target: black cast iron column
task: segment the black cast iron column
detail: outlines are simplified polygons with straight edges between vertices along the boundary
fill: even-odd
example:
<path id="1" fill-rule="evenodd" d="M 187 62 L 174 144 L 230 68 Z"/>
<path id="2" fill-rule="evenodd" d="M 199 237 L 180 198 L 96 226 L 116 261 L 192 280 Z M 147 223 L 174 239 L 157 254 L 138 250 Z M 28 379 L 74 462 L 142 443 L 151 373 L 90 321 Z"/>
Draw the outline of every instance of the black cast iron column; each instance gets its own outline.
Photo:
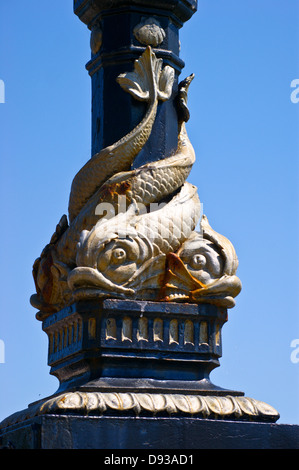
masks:
<path id="1" fill-rule="evenodd" d="M 133 69 L 134 61 L 139 58 L 145 49 L 146 45 L 151 45 L 157 57 L 163 58 L 165 65 L 170 65 L 175 69 L 176 73 L 172 99 L 159 105 L 156 121 L 150 138 L 142 151 L 135 160 L 134 166 L 138 167 L 146 162 L 158 160 L 170 155 L 172 151 L 176 149 L 178 129 L 176 112 L 173 100 L 177 90 L 178 78 L 185 63 L 179 58 L 179 30 L 188 19 L 197 11 L 197 0 L 74 0 L 74 12 L 88 27 L 91 31 L 91 40 L 92 58 L 86 65 L 92 80 L 92 155 L 115 142 L 132 130 L 141 120 L 145 111 L 145 104 L 131 98 L 129 94 L 124 92 L 116 81 L 118 75 Z M 161 28 L 157 39 L 146 38 L 138 32 L 142 26 L 149 24 L 154 25 L 155 29 Z"/>

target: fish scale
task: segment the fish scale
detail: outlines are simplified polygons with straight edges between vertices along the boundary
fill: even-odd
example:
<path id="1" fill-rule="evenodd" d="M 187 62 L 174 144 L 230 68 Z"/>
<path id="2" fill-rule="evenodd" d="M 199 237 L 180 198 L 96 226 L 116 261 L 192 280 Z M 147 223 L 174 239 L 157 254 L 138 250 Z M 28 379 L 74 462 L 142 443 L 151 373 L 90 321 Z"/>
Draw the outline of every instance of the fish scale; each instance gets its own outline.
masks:
<path id="1" fill-rule="evenodd" d="M 99 216 L 95 215 L 96 207 L 102 202 L 114 205 L 116 215 L 117 213 L 118 195 L 109 193 L 112 189 L 114 182 L 127 182 L 130 188 L 126 193 L 128 205 L 134 201 L 146 205 L 157 202 L 158 203 L 179 189 L 185 182 L 190 172 L 195 159 L 195 152 L 186 132 L 185 123 L 182 123 L 178 139 L 178 148 L 176 154 L 161 161 L 145 165 L 136 170 L 120 173 L 109 180 L 97 191 L 80 212 L 71 225 L 61 238 L 56 248 L 58 256 L 64 261 L 71 258 L 73 263 L 75 262 L 77 244 L 79 241 L 82 230 L 91 230 L 99 220 Z M 151 188 L 150 191 L 145 188 Z"/>

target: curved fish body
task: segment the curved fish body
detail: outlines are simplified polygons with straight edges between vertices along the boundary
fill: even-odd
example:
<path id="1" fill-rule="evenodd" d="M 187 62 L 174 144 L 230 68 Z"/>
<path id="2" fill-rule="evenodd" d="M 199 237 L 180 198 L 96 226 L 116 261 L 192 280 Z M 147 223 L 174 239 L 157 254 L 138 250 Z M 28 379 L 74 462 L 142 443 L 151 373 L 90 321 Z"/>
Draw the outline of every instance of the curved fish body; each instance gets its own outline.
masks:
<path id="1" fill-rule="evenodd" d="M 135 129 L 116 143 L 98 153 L 78 172 L 73 181 L 69 202 L 69 225 L 62 218 L 51 241 L 33 267 L 37 292 L 31 299 L 32 305 L 41 310 L 40 318 L 79 299 L 103 297 L 126 297 L 144 300 L 163 300 L 213 303 L 220 306 L 229 307 L 234 306 L 234 298 L 241 290 L 240 280 L 235 276 L 238 263 L 233 247 L 227 239 L 212 230 L 205 216 L 202 217 L 200 234 L 194 231 L 200 218 L 201 209 L 196 187 L 186 182 L 195 160 L 195 153 L 187 135 L 185 123 L 189 118 L 189 111 L 186 105 L 188 88 L 193 78 L 193 74 L 180 84 L 177 98 L 179 130 L 177 151 L 173 155 L 132 170 L 131 165 L 151 134 L 159 100 L 164 101 L 171 98 L 174 72 L 169 66 L 163 67 L 149 46 L 139 60 L 135 62 L 134 71 L 117 77 L 119 84 L 136 99 L 148 102 L 148 108 L 144 118 Z"/>
<path id="2" fill-rule="evenodd" d="M 85 296 L 87 290 L 90 296 L 129 296 L 136 299 L 154 296 L 157 297 L 164 276 L 166 256 L 169 252 L 177 250 L 190 235 L 194 229 L 200 216 L 200 203 L 197 193 L 197 188 L 186 182 L 177 194 L 168 203 L 158 207 L 155 211 L 144 214 L 138 213 L 138 206 L 133 204 L 126 213 L 117 215 L 112 221 L 102 220 L 90 231 L 83 232 L 78 248 L 76 261 L 77 267 L 70 272 L 68 278 L 69 287 L 76 299 Z"/>
<path id="3" fill-rule="evenodd" d="M 121 171 L 125 171 L 129 169 L 134 159 L 142 149 L 150 136 L 155 119 L 159 100 L 166 101 L 170 96 L 174 78 L 174 71 L 171 67 L 167 66 L 162 70 L 162 59 L 157 59 L 149 46 L 139 60 L 135 61 L 135 65 L 134 72 L 120 75 L 117 80 L 122 87 L 137 99 L 149 103 L 148 109 L 142 121 L 128 134 L 112 145 L 104 149 L 90 159 L 77 174 L 73 179 L 69 201 L 69 219 L 71 223 L 89 199 L 108 178 Z"/>
<path id="4" fill-rule="evenodd" d="M 64 224 L 63 231 L 57 230 L 39 258 L 35 262 L 33 268 L 33 275 L 36 287 L 36 293 L 31 298 L 31 304 L 45 312 L 56 311 L 63 307 L 70 299 L 70 293 L 66 287 L 66 280 L 68 272 L 74 267 L 75 248 L 78 236 L 85 226 L 88 226 L 88 218 L 91 214 L 86 204 L 97 199 L 98 195 L 94 196 L 102 185 L 112 176 L 118 173 L 129 169 L 135 157 L 143 147 L 151 133 L 157 110 L 158 101 L 164 101 L 170 98 L 174 79 L 174 70 L 167 65 L 162 69 L 162 59 L 157 59 L 151 48 L 149 46 L 139 59 L 135 61 L 133 72 L 120 75 L 117 80 L 121 87 L 136 99 L 148 103 L 148 109 L 141 123 L 132 131 L 117 142 L 97 154 L 78 172 L 73 181 L 69 201 L 69 215 L 70 227 Z M 79 218 L 79 224 L 76 219 L 85 207 L 85 211 Z"/>
<path id="5" fill-rule="evenodd" d="M 137 169 L 131 171 L 118 173 L 103 184 L 90 199 L 85 205 L 68 229 L 62 236 L 59 241 L 56 248 L 57 255 L 62 261 L 75 264 L 76 253 L 77 245 L 80 239 L 80 235 L 83 230 L 90 230 L 94 227 L 101 217 L 112 218 L 120 212 L 126 212 L 129 206 L 134 203 L 148 207 L 150 204 L 159 203 L 179 189 L 185 182 L 190 172 L 195 159 L 195 153 L 186 131 L 185 123 L 182 123 L 178 139 L 178 145 L 176 153 L 174 155 L 163 160 L 147 164 Z"/>

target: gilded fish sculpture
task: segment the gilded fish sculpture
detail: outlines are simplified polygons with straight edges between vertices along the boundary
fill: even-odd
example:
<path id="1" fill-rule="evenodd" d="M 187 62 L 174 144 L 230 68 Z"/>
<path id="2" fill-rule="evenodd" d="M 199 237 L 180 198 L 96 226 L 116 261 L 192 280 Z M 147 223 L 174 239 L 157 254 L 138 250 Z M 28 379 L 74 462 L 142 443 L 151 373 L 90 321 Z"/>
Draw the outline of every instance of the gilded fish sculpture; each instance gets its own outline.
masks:
<path id="1" fill-rule="evenodd" d="M 241 283 L 236 276 L 237 256 L 231 243 L 224 237 L 213 231 L 202 211 L 196 187 L 186 182 L 195 161 L 195 153 L 186 131 L 186 123 L 189 118 L 187 95 L 193 74 L 180 83 L 176 99 L 178 118 L 178 145 L 175 153 L 160 160 L 148 163 L 136 169 L 131 169 L 135 159 L 151 135 L 159 103 L 170 99 L 173 95 L 174 69 L 167 65 L 163 67 L 163 60 L 157 57 L 149 45 L 139 59 L 135 61 L 134 70 L 118 76 L 117 81 L 121 87 L 135 99 L 147 103 L 147 110 L 141 122 L 128 134 L 112 145 L 102 150 L 91 158 L 74 177 L 69 198 L 68 215 L 62 217 L 51 240 L 32 267 L 37 292 L 31 298 L 32 305 L 39 310 L 38 318 L 42 319 L 77 300 L 84 299 L 110 297 L 160 301 L 189 302 L 198 303 L 205 302 L 230 307 L 234 306 L 234 297 L 241 291 Z M 201 232 L 194 231 L 201 219 Z"/>

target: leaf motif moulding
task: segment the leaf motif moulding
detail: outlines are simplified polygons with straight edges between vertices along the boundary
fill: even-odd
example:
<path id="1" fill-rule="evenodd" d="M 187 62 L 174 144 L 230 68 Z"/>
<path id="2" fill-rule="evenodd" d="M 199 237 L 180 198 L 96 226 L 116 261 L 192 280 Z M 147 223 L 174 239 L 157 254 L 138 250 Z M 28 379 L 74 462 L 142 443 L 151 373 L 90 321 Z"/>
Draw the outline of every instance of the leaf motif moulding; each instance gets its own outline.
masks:
<path id="1" fill-rule="evenodd" d="M 113 413 L 118 416 L 133 412 L 136 416 L 149 413 L 156 417 L 160 414 L 171 416 L 191 416 L 195 418 L 233 420 L 238 420 L 254 422 L 276 422 L 280 416 L 276 409 L 264 402 L 249 397 L 239 396 L 187 395 L 183 394 L 119 392 L 81 392 L 77 391 L 65 393 L 29 406 L 26 410 L 16 413 L 7 418 L 1 423 L 1 427 L 11 426 L 36 416 L 51 414 L 65 414 L 70 413 L 74 415 L 95 416 Z"/>

